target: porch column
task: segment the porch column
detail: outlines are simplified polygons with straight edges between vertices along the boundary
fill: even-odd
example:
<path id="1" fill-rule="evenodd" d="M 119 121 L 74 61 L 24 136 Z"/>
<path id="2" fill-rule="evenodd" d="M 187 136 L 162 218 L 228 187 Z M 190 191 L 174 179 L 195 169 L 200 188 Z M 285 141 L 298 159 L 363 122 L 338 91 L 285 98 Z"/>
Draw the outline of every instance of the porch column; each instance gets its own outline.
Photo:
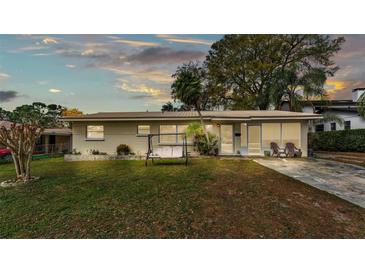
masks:
<path id="1" fill-rule="evenodd" d="M 45 148 L 45 153 L 48 153 L 49 151 L 49 135 L 44 135 L 45 144 L 44 142 Z"/>

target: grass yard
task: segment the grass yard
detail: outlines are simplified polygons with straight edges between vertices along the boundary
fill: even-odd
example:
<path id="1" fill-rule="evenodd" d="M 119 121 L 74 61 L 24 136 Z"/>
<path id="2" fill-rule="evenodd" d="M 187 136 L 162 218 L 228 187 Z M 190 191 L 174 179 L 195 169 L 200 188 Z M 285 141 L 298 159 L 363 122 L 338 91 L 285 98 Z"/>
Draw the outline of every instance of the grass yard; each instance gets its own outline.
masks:
<path id="1" fill-rule="evenodd" d="M 268 169 L 251 161 L 207 159 L 195 159 L 189 166 L 168 164 L 145 167 L 143 161 L 66 162 L 61 158 L 33 161 L 33 175 L 43 177 L 39 182 L 14 188 L 0 189 L 0 238 L 365 238 L 365 210 L 338 198 Z M 14 175 L 13 164 L 1 164 L 0 169 L 0 181 L 10 178 Z"/>

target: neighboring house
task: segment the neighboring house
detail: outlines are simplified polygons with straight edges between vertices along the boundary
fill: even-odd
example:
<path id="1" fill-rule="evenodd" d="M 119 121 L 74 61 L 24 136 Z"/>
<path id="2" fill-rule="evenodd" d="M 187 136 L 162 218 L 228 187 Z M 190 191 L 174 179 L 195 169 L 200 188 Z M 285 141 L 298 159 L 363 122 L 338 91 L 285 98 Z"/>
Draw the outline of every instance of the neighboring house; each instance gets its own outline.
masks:
<path id="1" fill-rule="evenodd" d="M 71 137 L 72 133 L 71 129 L 67 128 L 46 128 L 42 134 L 40 139 L 37 142 L 35 149 L 36 153 L 67 153 L 71 152 L 71 145 L 72 139 Z"/>
<path id="2" fill-rule="evenodd" d="M 315 114 L 281 111 L 203 111 L 202 113 L 207 129 L 219 137 L 219 155 L 263 155 L 265 150 L 270 150 L 270 142 L 277 142 L 282 148 L 290 141 L 303 150 L 303 156 L 307 156 L 307 142 L 308 122 L 314 119 L 320 119 L 320 115 Z M 63 121 L 71 122 L 72 128 L 72 149 L 83 154 L 88 153 L 93 149 L 110 154 L 116 154 L 116 147 L 120 144 L 127 144 L 136 155 L 144 155 L 147 150 L 147 141 L 146 134 L 153 133 L 184 133 L 190 122 L 200 122 L 197 112 L 187 112 L 114 112 L 89 114 L 72 117 L 62 117 Z M 154 139 L 154 146 L 176 146 L 182 143 L 181 137 L 164 135 Z M 190 142 L 189 151 L 193 149 Z"/>
<path id="3" fill-rule="evenodd" d="M 357 88 L 352 91 L 352 100 L 317 100 L 305 102 L 305 104 L 303 108 L 303 112 L 310 113 L 324 114 L 328 113 L 330 114 L 334 114 L 343 119 L 344 123 L 341 125 L 333 121 L 326 122 L 320 121 L 314 123 L 309 127 L 309 131 L 313 132 L 324 131 L 331 131 L 349 129 L 356 129 L 365 128 L 365 119 L 360 116 L 357 110 L 357 102 L 361 95 L 365 92 L 365 88 Z M 284 102 L 282 106 L 282 110 L 288 110 L 288 103 Z"/>
<path id="4" fill-rule="evenodd" d="M 66 153 L 71 151 L 71 133 L 72 135 L 71 129 L 67 128 L 46 128 L 42 134 L 40 139 L 38 139 L 36 145 L 35 149 L 35 153 Z M 12 123 L 7 121 L 0 121 L 0 128 L 3 126 L 9 129 Z"/>

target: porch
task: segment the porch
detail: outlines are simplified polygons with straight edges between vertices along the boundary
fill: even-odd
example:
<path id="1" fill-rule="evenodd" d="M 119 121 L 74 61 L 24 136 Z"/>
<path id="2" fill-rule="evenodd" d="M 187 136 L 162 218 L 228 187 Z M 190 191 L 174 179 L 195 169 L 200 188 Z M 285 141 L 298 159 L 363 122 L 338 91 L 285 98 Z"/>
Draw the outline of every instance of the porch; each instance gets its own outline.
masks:
<path id="1" fill-rule="evenodd" d="M 271 153 L 270 143 L 273 142 L 277 143 L 280 147 L 284 148 L 287 143 L 292 143 L 303 152 L 302 156 L 307 157 L 307 143 L 308 121 L 295 121 L 291 122 L 285 121 L 241 121 L 223 121 L 215 124 L 215 133 L 220 137 L 219 154 L 222 155 L 258 156 L 264 156 L 265 151 L 270 151 Z"/>

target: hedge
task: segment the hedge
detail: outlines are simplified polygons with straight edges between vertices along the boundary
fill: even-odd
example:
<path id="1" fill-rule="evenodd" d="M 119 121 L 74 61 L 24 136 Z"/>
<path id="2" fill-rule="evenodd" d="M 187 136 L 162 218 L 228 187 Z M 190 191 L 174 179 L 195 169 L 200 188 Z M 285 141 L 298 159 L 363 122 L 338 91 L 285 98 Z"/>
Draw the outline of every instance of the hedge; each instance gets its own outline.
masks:
<path id="1" fill-rule="evenodd" d="M 308 138 L 308 147 L 316 151 L 320 150 L 329 151 L 335 151 L 358 152 L 365 152 L 365 129 L 350 129 L 352 130 L 331 131 L 323 132 L 309 133 Z"/>

